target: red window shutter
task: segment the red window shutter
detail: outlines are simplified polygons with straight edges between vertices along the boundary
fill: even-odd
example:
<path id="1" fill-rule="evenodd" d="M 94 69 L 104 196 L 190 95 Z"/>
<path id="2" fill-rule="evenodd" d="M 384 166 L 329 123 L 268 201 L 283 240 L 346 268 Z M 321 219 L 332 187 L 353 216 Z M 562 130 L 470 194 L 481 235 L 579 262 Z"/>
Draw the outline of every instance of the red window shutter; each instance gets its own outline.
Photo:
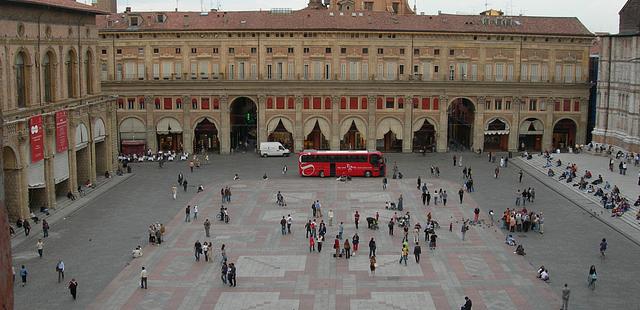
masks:
<path id="1" fill-rule="evenodd" d="M 124 99 L 122 98 L 120 98 L 117 100 L 118 106 L 119 109 L 123 109 L 124 107 Z"/>
<path id="2" fill-rule="evenodd" d="M 398 100 L 398 109 L 403 109 L 404 107 L 404 98 L 402 97 L 398 97 L 397 102 Z"/>
<path id="3" fill-rule="evenodd" d="M 356 97 L 350 97 L 349 100 L 349 109 L 353 110 L 357 110 L 358 108 L 358 98 Z"/>
<path id="4" fill-rule="evenodd" d="M 346 97 L 341 97 L 341 101 L 340 105 L 341 109 L 346 109 Z"/>
<path id="5" fill-rule="evenodd" d="M 138 102 L 140 103 L 138 104 L 144 105 L 145 102 L 144 97 L 139 97 Z"/>
<path id="6" fill-rule="evenodd" d="M 574 110 L 572 111 L 576 112 L 579 112 L 580 110 L 580 101 L 576 100 L 575 102 L 574 100 Z"/>
<path id="7" fill-rule="evenodd" d="M 439 106 L 439 98 L 437 97 L 436 96 L 433 100 L 433 110 L 438 110 Z"/>
<path id="8" fill-rule="evenodd" d="M 219 100 L 218 98 L 214 98 L 213 101 L 213 109 L 215 110 L 219 110 L 220 106 Z"/>
<path id="9" fill-rule="evenodd" d="M 172 104 L 173 102 L 172 98 L 164 98 L 164 109 L 167 110 L 171 110 L 172 108 Z"/>
<path id="10" fill-rule="evenodd" d="M 322 98 L 320 97 L 313 97 L 313 109 L 321 109 L 322 107 Z"/>
<path id="11" fill-rule="evenodd" d="M 292 110 L 295 109 L 295 101 L 294 97 L 289 97 L 288 100 L 288 106 L 287 108 Z"/>
<path id="12" fill-rule="evenodd" d="M 304 97 L 303 103 L 304 109 L 309 109 L 310 107 L 310 101 L 309 97 Z"/>
<path id="13" fill-rule="evenodd" d="M 569 99 L 565 99 L 563 102 L 563 111 L 567 112 L 570 111 L 570 101 Z"/>
<path id="14" fill-rule="evenodd" d="M 383 109 L 383 99 L 382 97 L 378 97 L 377 100 L 376 105 L 378 110 L 379 109 Z"/>
<path id="15" fill-rule="evenodd" d="M 276 109 L 284 109 L 285 105 L 285 97 L 276 97 Z"/>
<path id="16" fill-rule="evenodd" d="M 430 98 L 422 98 L 422 109 L 425 110 L 430 110 Z"/>
<path id="17" fill-rule="evenodd" d="M 330 110 L 332 108 L 332 104 L 331 99 L 330 97 L 326 97 L 324 101 L 324 106 L 325 104 L 324 108 L 327 110 Z"/>
<path id="18" fill-rule="evenodd" d="M 176 100 L 176 104 L 177 106 L 181 106 L 182 104 L 182 100 L 181 98 L 177 98 Z"/>
<path id="19" fill-rule="evenodd" d="M 197 98 L 193 98 L 192 101 L 192 109 L 198 109 L 198 103 Z"/>
<path id="20" fill-rule="evenodd" d="M 210 99 L 208 98 L 202 98 L 201 101 L 201 109 L 206 110 L 210 109 Z"/>
<path id="21" fill-rule="evenodd" d="M 560 102 L 558 101 L 557 100 L 554 104 L 554 111 L 560 111 Z"/>
<path id="22" fill-rule="evenodd" d="M 368 102 L 367 101 L 367 97 L 362 97 L 361 100 L 361 107 L 364 111 L 365 110 L 369 107 L 367 107 Z"/>
<path id="23" fill-rule="evenodd" d="M 414 97 L 412 100 L 413 106 L 414 109 L 418 109 L 419 107 L 419 102 L 420 104 L 419 100 L 420 101 L 418 97 Z"/>
<path id="24" fill-rule="evenodd" d="M 272 97 L 268 97 L 267 100 L 266 106 L 268 106 L 265 108 L 269 109 L 273 109 L 273 99 Z"/>

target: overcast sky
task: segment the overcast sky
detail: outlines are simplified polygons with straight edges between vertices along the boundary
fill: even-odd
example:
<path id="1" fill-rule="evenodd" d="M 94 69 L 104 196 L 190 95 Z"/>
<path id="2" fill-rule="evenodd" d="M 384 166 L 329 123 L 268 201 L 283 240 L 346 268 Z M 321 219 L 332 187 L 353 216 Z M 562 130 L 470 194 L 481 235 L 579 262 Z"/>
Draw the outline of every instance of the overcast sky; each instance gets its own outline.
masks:
<path id="1" fill-rule="evenodd" d="M 591 32 L 603 32 L 618 33 L 618 12 L 627 0 L 486 0 L 489 8 L 499 9 L 510 15 L 565 16 L 574 16 L 579 18 Z M 269 9 L 274 8 L 286 8 L 299 9 L 306 6 L 309 0 L 177 0 L 179 10 L 186 11 L 199 11 L 203 2 L 206 10 L 220 6 L 222 10 L 228 11 Z M 418 12 L 424 12 L 428 14 L 437 14 L 438 10 L 448 13 L 456 13 L 477 14 L 485 9 L 485 0 L 416 0 Z M 123 12 L 125 7 L 130 6 L 133 10 L 142 11 L 174 10 L 176 6 L 176 0 L 119 0 L 119 12 Z M 409 0 L 410 6 L 414 6 L 414 0 Z M 88 2 L 91 0 L 78 0 L 82 2 Z"/>

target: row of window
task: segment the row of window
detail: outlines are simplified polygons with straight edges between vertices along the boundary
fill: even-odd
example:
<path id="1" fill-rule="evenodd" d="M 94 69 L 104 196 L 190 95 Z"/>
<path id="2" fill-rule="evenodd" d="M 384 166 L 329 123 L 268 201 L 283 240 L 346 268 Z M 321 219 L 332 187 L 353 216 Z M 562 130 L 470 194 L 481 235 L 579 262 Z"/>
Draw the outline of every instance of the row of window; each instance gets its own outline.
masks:
<path id="1" fill-rule="evenodd" d="M 209 54 L 209 48 L 202 48 L 192 47 L 190 50 L 191 54 L 198 54 L 199 51 L 204 54 Z M 405 55 L 405 48 L 391 49 L 391 48 L 387 50 L 387 54 L 391 50 L 392 54 L 397 51 L 398 55 Z M 423 54 L 423 55 L 428 54 L 425 49 L 415 48 L 413 50 L 413 54 L 417 56 Z M 218 55 L 220 51 L 218 47 L 210 48 L 211 54 Z M 370 51 L 368 47 L 360 48 L 361 54 L 368 55 Z M 348 53 L 348 47 L 340 47 L 340 54 L 344 55 Z M 268 54 L 272 54 L 275 48 L 271 47 L 266 47 L 264 51 Z M 295 47 L 287 47 L 287 54 L 295 54 Z M 385 55 L 385 48 L 377 48 L 377 55 Z M 324 54 L 332 54 L 332 48 L 327 46 L 324 50 Z M 174 54 L 181 54 L 183 49 L 177 46 L 174 50 Z M 228 54 L 235 54 L 236 51 L 234 47 L 228 47 Z M 257 54 L 257 47 L 250 47 L 250 54 Z M 433 49 L 433 56 L 440 56 L 440 49 Z M 456 56 L 456 49 L 449 49 L 449 56 Z M 144 55 L 144 47 L 138 47 L 138 55 Z M 153 48 L 153 54 L 156 55 L 160 54 L 160 48 Z M 311 50 L 306 46 L 303 50 L 303 54 L 309 54 Z M 123 55 L 123 49 L 119 47 L 116 51 L 117 55 Z M 108 55 L 108 50 L 103 48 L 100 53 L 103 55 Z M 359 48 L 351 48 L 354 52 Z"/>
<path id="2" fill-rule="evenodd" d="M 59 72 L 55 69 L 58 64 L 58 59 L 53 50 L 49 50 L 44 54 L 40 67 L 34 66 L 28 54 L 24 51 L 17 53 L 14 63 L 15 73 L 14 79 L 15 84 L 10 84 L 9 88 L 15 86 L 16 92 L 15 103 L 15 107 L 20 108 L 24 108 L 28 106 L 30 101 L 34 100 L 32 93 L 31 74 L 37 74 L 42 76 L 42 91 L 44 102 L 48 103 L 57 101 L 63 98 L 76 98 L 80 96 L 79 92 L 80 82 L 78 67 L 79 60 L 76 53 L 72 50 L 67 52 L 64 59 L 63 68 L 63 76 L 59 76 Z M 87 51 L 84 60 L 82 71 L 87 94 L 92 94 L 94 90 L 93 85 L 94 67 L 92 66 L 93 60 L 91 52 Z M 57 98 L 58 89 L 63 78 L 67 85 L 61 98 Z M 33 72 L 34 68 L 39 68 L 40 71 Z"/>
<path id="3" fill-rule="evenodd" d="M 493 98 L 485 100 L 485 110 L 504 111 L 512 110 L 512 98 Z M 564 99 L 559 101 L 554 101 L 554 111 L 561 112 L 580 112 L 580 101 L 578 100 Z M 542 111 L 546 111 L 546 103 L 544 99 L 532 98 L 526 98 L 522 103 L 527 110 L 531 112 Z"/>
<path id="4" fill-rule="evenodd" d="M 301 75 L 296 71 L 295 61 L 284 62 L 266 63 L 263 79 L 272 80 L 391 80 L 407 79 L 410 75 L 414 79 L 427 81 L 436 80 L 465 81 L 500 81 L 514 82 L 516 78 L 514 64 L 510 63 L 489 63 L 484 65 L 484 75 L 480 76 L 478 63 L 449 63 L 448 73 L 443 73 L 439 63 L 425 62 L 414 65 L 410 73 L 403 64 L 395 62 L 378 62 L 375 75 L 370 75 L 368 62 L 352 61 L 340 63 L 339 72 L 332 72 L 332 63 L 322 61 L 304 62 Z M 258 67 L 255 62 L 245 62 L 229 63 L 225 74 L 219 64 L 204 60 L 191 62 L 189 72 L 183 69 L 183 62 L 164 61 L 152 64 L 151 77 L 156 80 L 195 79 L 218 79 L 237 80 L 257 80 L 259 76 Z M 116 64 L 115 80 L 143 80 L 147 79 L 145 63 L 129 61 Z M 549 65 L 544 63 L 522 63 L 520 69 L 521 80 L 531 82 L 550 82 Z M 556 64 L 554 81 L 567 83 L 584 82 L 582 66 L 571 63 L 566 64 Z M 101 68 L 101 75 L 104 80 L 109 80 L 107 63 L 102 63 Z"/>
<path id="5" fill-rule="evenodd" d="M 218 97 L 196 97 L 191 99 L 191 110 L 220 110 L 220 102 Z M 183 102 L 182 98 L 173 98 L 169 97 L 161 98 L 156 97 L 154 100 L 154 106 L 155 110 L 178 110 L 183 108 Z M 146 108 L 145 97 L 129 97 L 127 98 L 119 98 L 117 101 L 118 109 L 137 110 L 145 110 Z"/>

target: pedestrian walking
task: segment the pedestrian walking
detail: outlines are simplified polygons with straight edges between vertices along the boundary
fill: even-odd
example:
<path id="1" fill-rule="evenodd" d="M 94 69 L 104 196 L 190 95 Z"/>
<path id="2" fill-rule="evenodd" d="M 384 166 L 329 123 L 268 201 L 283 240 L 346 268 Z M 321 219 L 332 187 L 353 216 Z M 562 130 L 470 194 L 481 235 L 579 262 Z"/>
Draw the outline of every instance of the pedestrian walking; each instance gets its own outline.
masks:
<path id="1" fill-rule="evenodd" d="M 427 192 L 422 192 L 421 196 L 422 196 L 423 207 L 424 206 L 426 205 Z"/>
<path id="2" fill-rule="evenodd" d="M 453 155 L 453 166 L 455 167 L 457 164 L 457 159 L 456 155 Z"/>
<path id="3" fill-rule="evenodd" d="M 282 169 L 282 174 L 284 175 L 286 174 L 288 169 L 286 165 L 284 165 Z"/>
<path id="4" fill-rule="evenodd" d="M 194 167 L 194 161 L 192 160 L 188 162 L 190 163 L 189 164 L 190 172 L 193 173 Z"/>
<path id="5" fill-rule="evenodd" d="M 309 250 L 310 252 L 315 251 L 315 240 L 314 236 L 310 236 L 309 239 Z"/>
<path id="6" fill-rule="evenodd" d="M 63 261 L 61 260 L 59 260 L 56 266 L 56 270 L 58 275 L 58 283 L 65 279 L 64 278 L 65 265 Z"/>
<path id="7" fill-rule="evenodd" d="M 468 229 L 468 226 L 466 225 L 466 221 L 464 221 L 461 228 L 462 237 L 462 241 L 465 241 L 465 236 Z"/>
<path id="8" fill-rule="evenodd" d="M 479 218 L 480 210 L 477 206 L 474 210 L 474 222 L 476 225 L 479 221 Z"/>
<path id="9" fill-rule="evenodd" d="M 436 245 L 437 237 L 438 237 L 435 233 L 431 233 L 430 237 L 430 241 L 429 246 L 430 250 L 434 250 L 436 249 Z"/>
<path id="10" fill-rule="evenodd" d="M 356 233 L 352 236 L 353 254 L 355 256 L 359 249 L 359 236 L 356 231 Z"/>
<path id="11" fill-rule="evenodd" d="M 594 265 L 591 265 L 589 272 L 588 281 L 588 287 L 592 289 L 593 290 L 595 289 L 595 285 L 597 278 L 597 274 L 596 269 Z"/>
<path id="12" fill-rule="evenodd" d="M 351 256 L 351 244 L 349 243 L 349 239 L 347 238 L 344 243 L 343 247 L 345 251 L 345 255 L 346 259 L 349 259 Z"/>
<path id="13" fill-rule="evenodd" d="M 339 239 L 342 240 L 344 230 L 344 226 L 343 222 L 340 222 L 339 229 Z"/>
<path id="14" fill-rule="evenodd" d="M 227 282 L 228 266 L 226 262 L 225 260 L 222 264 L 221 271 L 221 279 L 223 283 L 224 284 L 225 284 L 226 286 Z"/>
<path id="15" fill-rule="evenodd" d="M 460 204 L 464 203 L 463 202 L 464 192 L 463 188 L 460 188 L 459 191 L 458 190 Z"/>
<path id="16" fill-rule="evenodd" d="M 28 271 L 24 264 L 21 267 L 20 274 L 22 282 L 22 287 L 24 287 L 26 285 L 27 281 Z"/>
<path id="17" fill-rule="evenodd" d="M 148 289 L 148 275 L 147 271 L 143 265 L 140 275 L 141 282 L 141 288 Z"/>
<path id="18" fill-rule="evenodd" d="M 417 264 L 418 262 L 419 264 L 420 260 L 421 248 L 418 242 L 415 243 L 415 244 L 413 253 Z"/>
<path id="19" fill-rule="evenodd" d="M 196 205 L 194 205 L 193 210 L 193 219 L 194 221 L 197 220 L 198 212 L 198 206 Z"/>
<path id="20" fill-rule="evenodd" d="M 46 219 L 43 219 L 42 222 L 43 237 L 46 238 L 49 236 L 49 231 L 50 227 L 49 224 Z"/>
<path id="21" fill-rule="evenodd" d="M 465 297 L 465 302 L 463 306 L 462 305 L 461 310 L 472 310 L 472 302 L 470 298 L 466 296 Z"/>
<path id="22" fill-rule="evenodd" d="M 448 195 L 446 191 L 446 190 L 443 192 L 442 192 L 441 196 L 443 203 L 444 206 L 446 206 L 448 197 Z"/>
<path id="23" fill-rule="evenodd" d="M 236 268 L 234 263 L 230 263 L 229 266 L 228 276 L 229 286 L 232 287 L 236 287 L 237 283 L 236 282 Z"/>
<path id="24" fill-rule="evenodd" d="M 196 240 L 195 244 L 194 245 L 194 251 L 195 261 L 200 261 L 200 255 L 202 252 L 202 245 L 199 240 Z"/>
<path id="25" fill-rule="evenodd" d="M 283 217 L 282 215 L 282 218 L 280 222 L 281 226 L 281 233 L 282 235 L 286 235 L 286 228 L 287 222 L 284 215 Z"/>
<path id="26" fill-rule="evenodd" d="M 211 223 L 209 219 L 205 219 L 204 224 L 205 234 L 208 239 L 210 236 L 210 231 Z"/>
<path id="27" fill-rule="evenodd" d="M 393 219 L 391 219 L 388 224 L 389 231 L 389 235 L 393 236 L 394 223 Z"/>
<path id="28" fill-rule="evenodd" d="M 360 216 L 359 212 L 356 209 L 354 216 L 354 220 L 356 229 L 358 229 L 359 224 Z"/>
<path id="29" fill-rule="evenodd" d="M 322 249 L 322 247 L 324 240 L 324 234 L 320 234 L 317 239 L 317 245 L 318 253 L 320 253 Z"/>
<path id="30" fill-rule="evenodd" d="M 290 235 L 291 234 L 292 218 L 293 217 L 289 214 L 288 213 L 287 220 L 287 231 Z"/>
<path id="31" fill-rule="evenodd" d="M 208 262 L 209 260 L 209 243 L 205 241 L 202 246 L 202 249 L 205 260 L 205 262 Z"/>
<path id="32" fill-rule="evenodd" d="M 519 183 L 522 183 L 523 173 L 522 169 L 520 169 L 519 172 Z"/>
<path id="33" fill-rule="evenodd" d="M 171 189 L 172 193 L 172 197 L 175 201 L 177 198 L 177 188 L 174 184 Z M 181 180 L 180 182 L 182 182 Z"/>
<path id="34" fill-rule="evenodd" d="M 334 216 L 334 212 L 331 208 L 328 212 L 329 222 L 329 226 L 332 226 L 332 224 Z"/>
<path id="35" fill-rule="evenodd" d="M 382 181 L 382 186 L 383 190 L 386 190 L 387 188 L 388 181 L 386 177 L 384 177 Z M 639 186 L 640 184 L 640 174 L 639 176 Z"/>
<path id="36" fill-rule="evenodd" d="M 184 192 L 187 192 L 188 182 L 186 179 L 183 181 L 183 188 Z"/>
<path id="37" fill-rule="evenodd" d="M 75 301 L 77 296 L 77 291 L 78 283 L 75 278 L 72 278 L 68 285 L 68 287 L 72 296 Z"/>
<path id="38" fill-rule="evenodd" d="M 311 208 L 312 210 L 312 216 L 315 218 L 317 215 L 316 203 L 315 200 L 312 204 Z"/>
<path id="39" fill-rule="evenodd" d="M 39 239 L 36 244 L 37 251 L 40 258 L 42 258 L 43 254 L 44 243 L 43 243 L 42 239 Z"/>
<path id="40" fill-rule="evenodd" d="M 564 287 L 562 290 L 562 305 L 561 310 L 568 310 L 568 304 L 570 296 L 570 289 L 569 289 L 567 284 L 565 282 Z"/>
<path id="41" fill-rule="evenodd" d="M 191 208 L 189 204 L 185 209 L 185 222 L 189 222 L 191 221 L 191 217 L 190 212 L 191 214 Z"/>
<path id="42" fill-rule="evenodd" d="M 431 195 L 429 191 L 427 191 L 426 194 L 426 205 L 428 206 L 430 205 Z"/>
<path id="43" fill-rule="evenodd" d="M 30 224 L 29 224 L 28 220 L 24 220 L 23 224 L 23 228 L 25 233 L 25 236 L 28 236 L 30 232 L 31 228 Z"/>
<path id="44" fill-rule="evenodd" d="M 601 257 L 603 258 L 605 257 L 605 253 L 607 249 L 608 244 L 605 238 L 603 238 L 600 244 L 600 249 Z"/>
<path id="45" fill-rule="evenodd" d="M 369 242 L 369 257 L 375 257 L 376 255 L 376 242 L 374 238 L 375 237 L 372 237 Z"/>
<path id="46" fill-rule="evenodd" d="M 409 251 L 408 246 L 404 246 L 404 244 L 401 251 L 401 257 L 399 263 L 401 265 L 404 260 L 405 267 L 407 264 L 407 260 Z"/>
<path id="47" fill-rule="evenodd" d="M 179 171 L 178 177 L 178 181 L 179 185 L 182 185 L 182 183 L 184 179 L 184 177 L 182 173 L 180 172 Z"/>
<path id="48" fill-rule="evenodd" d="M 500 171 L 499 167 L 497 165 L 494 171 L 494 178 L 496 178 L 497 179 L 499 175 Z"/>
<path id="49" fill-rule="evenodd" d="M 421 184 L 422 184 L 420 176 L 418 176 L 417 181 L 417 189 L 420 190 Z"/>

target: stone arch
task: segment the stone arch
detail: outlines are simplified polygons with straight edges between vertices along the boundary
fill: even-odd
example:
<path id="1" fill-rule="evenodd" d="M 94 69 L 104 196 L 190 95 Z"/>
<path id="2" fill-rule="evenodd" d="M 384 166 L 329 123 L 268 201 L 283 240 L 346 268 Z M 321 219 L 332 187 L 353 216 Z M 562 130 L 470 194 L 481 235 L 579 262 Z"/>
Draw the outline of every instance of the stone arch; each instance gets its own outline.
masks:
<path id="1" fill-rule="evenodd" d="M 432 125 L 437 132 L 439 125 L 439 123 L 431 117 L 427 116 L 423 116 L 425 117 L 420 117 L 415 120 L 413 124 L 413 132 L 417 131 L 423 126 L 425 121 Z"/>
<path id="2" fill-rule="evenodd" d="M 197 118 L 191 127 L 193 131 L 193 135 L 192 148 L 194 152 L 207 152 L 211 151 L 215 153 L 220 153 L 220 125 L 215 119 L 209 116 L 202 116 Z"/>
<path id="3" fill-rule="evenodd" d="M 258 114 L 260 113 L 258 105 L 258 101 L 254 98 L 249 96 L 238 96 L 227 102 L 228 106 L 230 121 L 230 145 L 232 149 L 241 149 L 245 150 L 255 148 L 256 144 L 258 141 Z M 260 124 L 261 129 L 264 124 Z"/>
<path id="4" fill-rule="evenodd" d="M 78 148 L 82 148 L 86 147 L 89 141 L 89 132 L 87 126 L 83 123 L 85 122 L 79 122 L 75 129 L 75 142 L 76 150 L 78 150 Z"/>
<path id="5" fill-rule="evenodd" d="M 4 181 L 4 198 L 7 210 L 9 214 L 9 218 L 14 219 L 25 216 L 27 214 L 26 203 L 23 193 L 21 175 L 21 168 L 19 154 L 14 147 L 6 145 L 2 148 Z"/>
<path id="6" fill-rule="evenodd" d="M 304 144 L 303 149 L 330 149 L 329 140 L 331 137 L 331 129 L 332 131 L 331 122 L 326 117 L 318 115 L 312 116 L 305 119 L 303 129 Z"/>
<path id="7" fill-rule="evenodd" d="M 3 168 L 4 170 L 13 169 L 19 169 L 20 165 L 18 153 L 13 147 L 6 145 L 3 148 Z"/>
<path id="8" fill-rule="evenodd" d="M 96 163 L 95 168 L 95 175 L 98 176 L 103 174 L 110 169 L 108 151 L 108 146 L 106 140 L 107 136 L 107 132 L 104 121 L 101 117 L 96 117 L 93 122 L 92 133 L 94 145 L 95 153 L 95 159 Z"/>
<path id="9" fill-rule="evenodd" d="M 171 116 L 163 116 L 156 121 L 156 131 L 159 132 L 182 132 L 183 128 L 182 124 L 178 118 Z M 173 125 L 176 127 L 165 127 L 162 125 Z M 164 127 L 159 127 L 162 126 Z"/>
<path id="10" fill-rule="evenodd" d="M 572 117 L 562 117 L 554 122 L 553 131 L 552 144 L 554 149 L 564 149 L 573 148 L 576 143 L 577 133 L 579 123 Z"/>
<path id="11" fill-rule="evenodd" d="M 413 131 L 412 133 L 413 137 L 412 146 L 414 152 L 436 152 L 437 143 L 438 123 L 432 117 L 425 116 L 417 119 L 413 124 Z"/>
<path id="12" fill-rule="evenodd" d="M 404 138 L 404 129 L 403 122 L 399 119 L 393 116 L 389 116 L 381 119 L 378 123 L 376 127 L 376 149 L 385 152 L 402 152 L 402 142 Z"/>
<path id="13" fill-rule="evenodd" d="M 195 130 L 198 124 L 204 120 L 206 119 L 212 123 L 217 127 L 215 128 L 220 128 L 219 122 L 214 118 L 209 116 L 200 116 L 194 121 L 193 121 L 191 126 L 192 130 Z"/>
<path id="14" fill-rule="evenodd" d="M 106 138 L 107 134 L 105 124 L 102 118 L 97 116 L 94 120 L 92 130 L 94 142 L 96 140 L 100 142 Z"/>
<path id="15" fill-rule="evenodd" d="M 570 116 L 563 116 L 554 121 L 553 125 L 554 127 L 561 121 L 565 120 L 569 120 L 573 121 L 576 126 L 576 129 L 579 123 L 574 117 Z"/>
<path id="16" fill-rule="evenodd" d="M 26 107 L 31 98 L 31 75 L 33 64 L 32 58 L 28 50 L 24 48 L 19 48 L 16 52 L 13 63 L 14 67 L 14 78 L 16 94 L 16 102 L 15 107 L 20 108 Z"/>
<path id="17" fill-rule="evenodd" d="M 89 131 L 87 127 L 84 122 L 80 121 L 75 128 L 75 138 L 74 142 L 76 155 L 76 175 L 77 185 L 84 184 L 88 181 L 92 182 L 91 181 L 91 170 L 93 166 L 92 163 L 91 149 L 89 147 Z"/>
<path id="18" fill-rule="evenodd" d="M 449 101 L 447 105 L 447 142 L 450 149 L 454 150 L 458 150 L 476 148 L 473 144 L 474 140 L 474 129 L 476 105 L 475 101 L 469 97 L 459 96 Z"/>
<path id="19" fill-rule="evenodd" d="M 44 102 L 51 102 L 55 101 L 56 97 L 57 89 L 57 80 L 58 80 L 56 72 L 57 64 L 57 59 L 55 51 L 51 48 L 48 48 L 42 57 L 41 65 L 42 69 L 41 74 L 42 74 Z"/>
<path id="20" fill-rule="evenodd" d="M 340 139 L 340 145 L 341 149 L 348 150 L 362 150 L 366 149 L 367 131 L 367 123 L 364 119 L 359 116 L 352 115 L 344 118 L 341 122 L 339 135 Z"/>
<path id="21" fill-rule="evenodd" d="M 294 123 L 289 117 L 282 115 L 278 115 L 273 117 L 272 117 L 266 122 L 267 126 L 266 130 L 267 136 L 267 141 L 272 142 L 279 142 L 283 144 L 286 148 L 290 149 L 294 149 L 294 143 L 293 136 L 295 128 Z"/>
<path id="22" fill-rule="evenodd" d="M 506 128 L 506 130 L 510 130 L 511 126 L 509 121 L 503 117 L 499 116 L 494 116 L 485 121 L 484 127 L 485 131 L 488 130 L 488 126 L 492 123 L 497 120 L 505 124 Z"/>
<path id="23" fill-rule="evenodd" d="M 84 73 L 85 85 L 87 94 L 92 94 L 96 91 L 94 90 L 95 72 L 95 62 L 93 50 L 89 47 L 85 50 L 84 65 Z"/>
<path id="24" fill-rule="evenodd" d="M 140 117 L 139 116 L 135 116 L 131 115 L 133 116 L 128 116 L 120 121 L 119 125 L 118 123 L 119 130 L 122 130 L 122 127 L 125 122 L 128 122 L 129 119 L 134 119 L 140 122 L 143 126 L 144 129 L 145 127 L 145 133 L 146 131 L 146 124 L 145 126 L 146 121 Z"/>
<path id="25" fill-rule="evenodd" d="M 504 117 L 495 116 L 490 118 L 485 122 L 484 127 L 484 144 L 483 149 L 486 151 L 508 151 L 509 148 L 510 124 Z"/>
<path id="26" fill-rule="evenodd" d="M 78 72 L 77 68 L 78 64 L 78 54 L 75 48 L 71 47 L 66 50 L 64 57 L 64 69 L 66 80 L 67 86 L 66 90 L 68 98 L 75 98 L 79 96 L 78 89 Z"/>
<path id="27" fill-rule="evenodd" d="M 519 150 L 522 151 L 528 150 L 531 151 L 542 151 L 542 144 L 543 136 L 545 129 L 545 125 L 544 120 L 536 117 L 529 117 L 522 120 L 518 128 L 519 139 L 518 146 Z"/>
<path id="28" fill-rule="evenodd" d="M 183 125 L 177 118 L 170 116 L 160 117 L 156 122 L 156 136 L 158 148 L 159 151 L 172 151 L 181 152 L 183 149 L 183 134 L 184 130 Z"/>
<path id="29" fill-rule="evenodd" d="M 456 96 L 449 100 L 449 101 L 447 104 L 447 111 L 455 101 L 459 99 L 464 99 L 469 101 L 473 104 L 474 110 L 477 109 L 478 103 L 478 102 L 471 97 L 467 96 Z"/>
<path id="30" fill-rule="evenodd" d="M 135 116 L 130 116 L 120 121 L 118 128 L 120 140 L 120 148 L 121 152 L 128 155 L 131 154 L 140 154 L 144 153 L 147 135 L 145 121 L 139 117 Z"/>

